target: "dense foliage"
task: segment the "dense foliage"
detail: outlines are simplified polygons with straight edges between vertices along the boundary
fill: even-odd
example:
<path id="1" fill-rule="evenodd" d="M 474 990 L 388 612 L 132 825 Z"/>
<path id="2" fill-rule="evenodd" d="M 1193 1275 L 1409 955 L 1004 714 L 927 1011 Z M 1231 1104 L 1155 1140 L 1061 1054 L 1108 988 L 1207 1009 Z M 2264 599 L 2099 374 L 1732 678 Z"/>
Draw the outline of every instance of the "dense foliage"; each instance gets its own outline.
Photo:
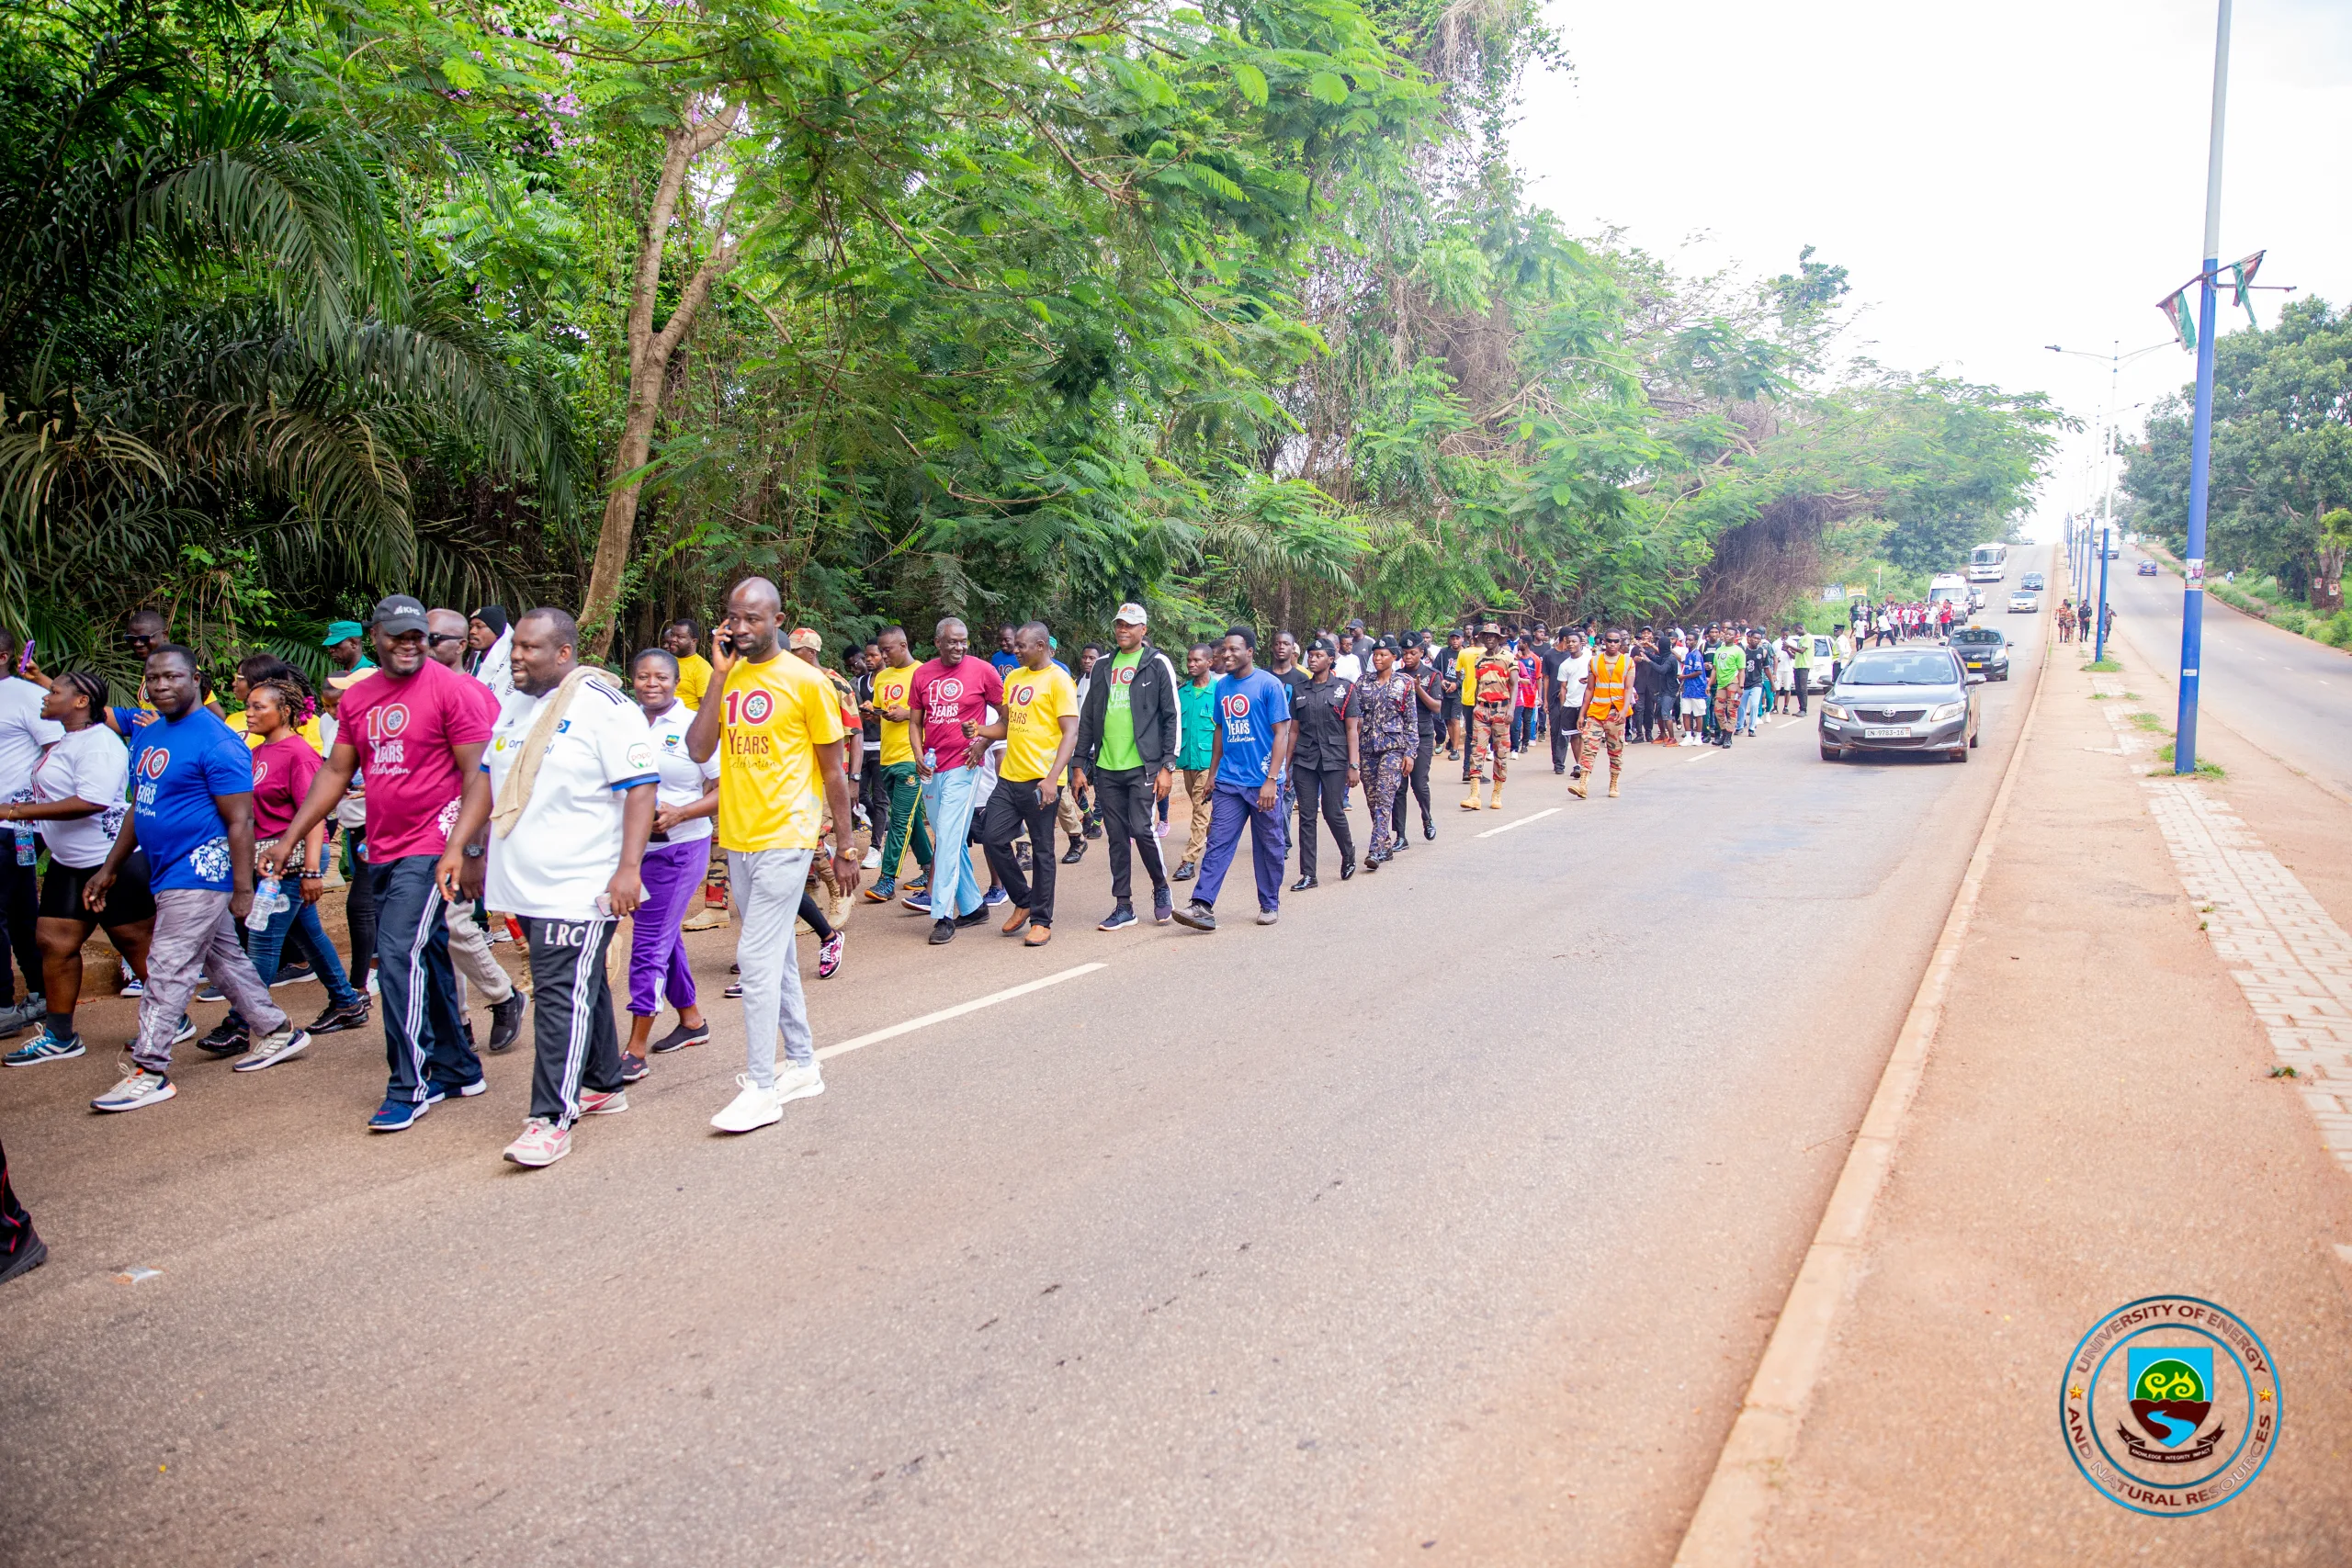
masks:
<path id="1" fill-rule="evenodd" d="M 2352 320 L 2316 298 L 2288 304 L 2273 328 L 2229 333 L 2215 341 L 2215 386 L 2206 553 L 2211 574 L 2235 571 L 2271 577 L 2318 611 L 2340 609 L 2346 549 L 2352 547 Z M 2181 549 L 2186 538 L 2193 389 L 2184 389 L 2151 414 L 2143 446 L 2126 454 L 2123 483 L 2141 504 L 2141 524 Z"/>
<path id="2" fill-rule="evenodd" d="M 1237 0 L 1169 8 L 1120 0 L 540 0 L 437 6 L 420 0 L 51 0 L 9 7 L 1 39 L 0 620 L 68 656 L 96 649 L 122 609 L 156 602 L 207 647 L 296 646 L 394 587 L 446 604 L 562 602 L 628 643 L 755 570 L 784 583 L 796 616 L 842 633 L 955 610 L 981 624 L 1034 614 L 1094 630 L 1121 598 L 1145 597 L 1163 622 L 1440 623 L 1484 612 L 1770 612 L 1871 557 L 1918 570 L 2009 527 L 2059 423 L 2037 399 L 1832 359 L 1847 277 L 1810 254 L 1775 278 L 1689 277 L 1608 234 L 1577 240 L 1524 198 L 1501 141 L 1521 72 L 1554 51 L 1528 0 Z"/>

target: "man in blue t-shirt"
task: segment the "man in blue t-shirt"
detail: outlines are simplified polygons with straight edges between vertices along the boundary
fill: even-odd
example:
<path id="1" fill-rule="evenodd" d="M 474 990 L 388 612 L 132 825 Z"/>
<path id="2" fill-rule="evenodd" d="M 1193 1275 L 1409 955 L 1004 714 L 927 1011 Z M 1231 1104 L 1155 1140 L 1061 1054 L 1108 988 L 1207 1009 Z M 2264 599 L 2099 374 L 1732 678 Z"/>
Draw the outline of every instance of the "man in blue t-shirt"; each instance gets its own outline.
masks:
<path id="1" fill-rule="evenodd" d="M 1254 664 L 1255 631 L 1236 626 L 1225 637 L 1226 671 L 1215 687 L 1216 724 L 1210 770 L 1215 779 L 1207 843 L 1192 902 L 1173 918 L 1193 930 L 1215 931 L 1214 906 L 1246 821 L 1250 825 L 1260 925 L 1272 925 L 1278 918 L 1279 893 L 1287 851 L 1280 789 L 1295 736 L 1286 683 Z"/>
<path id="2" fill-rule="evenodd" d="M 187 1025 L 185 1012 L 202 976 L 209 973 L 253 1031 L 249 1060 L 281 1062 L 307 1048 L 308 1039 L 275 1004 L 238 940 L 234 924 L 253 908 L 254 853 L 252 754 L 244 740 L 203 705 L 193 654 L 175 644 L 151 651 L 145 665 L 145 692 L 158 716 L 136 730 L 130 762 L 132 807 L 106 862 L 85 886 L 84 901 L 92 911 L 103 911 L 107 890 L 132 852 L 144 851 L 155 909 L 133 1062 L 116 1087 L 92 1101 L 100 1111 L 125 1111 L 172 1098 L 177 1093 L 168 1076 L 173 1045 Z"/>

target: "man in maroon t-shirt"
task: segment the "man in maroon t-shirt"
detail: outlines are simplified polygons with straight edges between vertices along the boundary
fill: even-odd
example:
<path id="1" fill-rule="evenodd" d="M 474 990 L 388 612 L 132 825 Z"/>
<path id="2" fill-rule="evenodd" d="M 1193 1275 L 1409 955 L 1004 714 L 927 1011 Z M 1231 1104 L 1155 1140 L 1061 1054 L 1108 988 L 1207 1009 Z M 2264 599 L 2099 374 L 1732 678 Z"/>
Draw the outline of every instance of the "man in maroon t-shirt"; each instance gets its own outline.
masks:
<path id="1" fill-rule="evenodd" d="M 486 1088 L 479 1060 L 461 1030 L 441 897 L 433 874 L 458 812 L 464 783 L 480 766 L 492 727 L 476 682 L 428 657 L 425 608 L 410 595 L 391 595 L 377 605 L 371 632 L 380 668 L 343 694 L 336 743 L 277 848 L 265 856 L 266 875 L 274 875 L 291 847 L 339 803 L 355 773 L 364 768 L 368 807 L 368 855 L 378 915 L 378 985 L 383 1010 L 390 1078 L 386 1098 L 369 1122 L 372 1131 L 400 1132 L 445 1098 L 476 1096 Z"/>
<path id="2" fill-rule="evenodd" d="M 918 668 L 910 685 L 910 742 L 915 753 L 922 799 L 937 844 L 928 898 L 934 944 L 952 939 L 956 925 L 976 923 L 981 918 L 982 894 L 971 870 L 967 841 L 977 770 L 986 756 L 987 745 L 974 739 L 991 708 L 1002 705 L 1002 678 L 988 660 L 968 657 L 968 633 L 963 622 L 953 617 L 939 622 L 935 631 L 936 656 Z"/>

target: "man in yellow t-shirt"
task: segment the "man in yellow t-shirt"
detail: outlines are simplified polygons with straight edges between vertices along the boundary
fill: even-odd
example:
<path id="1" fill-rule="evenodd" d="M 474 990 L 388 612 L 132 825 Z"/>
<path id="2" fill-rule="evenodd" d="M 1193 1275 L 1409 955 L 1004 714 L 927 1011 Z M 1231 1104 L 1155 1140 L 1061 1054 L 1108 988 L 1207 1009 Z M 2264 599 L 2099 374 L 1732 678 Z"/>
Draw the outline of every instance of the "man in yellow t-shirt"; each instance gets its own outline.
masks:
<path id="1" fill-rule="evenodd" d="M 843 734 L 837 692 L 820 671 L 780 648 L 781 597 L 772 581 L 752 577 L 735 587 L 715 642 L 716 698 L 703 703 L 687 732 L 687 752 L 697 763 L 722 757 L 718 833 L 729 854 L 729 882 L 742 916 L 737 953 L 743 992 L 747 1069 L 740 1094 L 711 1122 L 718 1130 L 741 1134 L 779 1121 L 786 1101 L 823 1092 L 797 971 L 794 924 L 828 807 L 835 821 L 849 821 L 850 795 L 839 745 Z M 857 885 L 857 856 L 836 852 L 832 871 L 843 888 Z M 779 1032 L 785 1043 L 787 1068 L 779 1075 L 775 1058 Z"/>
<path id="2" fill-rule="evenodd" d="M 699 710 L 713 673 L 713 665 L 698 653 L 699 626 L 693 619 L 681 617 L 663 628 L 662 645 L 678 661 L 678 679 L 674 693 L 676 699 L 691 709 Z"/>
<path id="3" fill-rule="evenodd" d="M 1006 741 L 998 783 L 987 804 L 980 837 L 989 865 L 1007 894 L 1012 912 L 1001 929 L 1007 936 L 1027 927 L 1026 946 L 1038 947 L 1050 941 L 1057 862 L 1051 851 L 1059 785 L 1076 746 L 1080 707 L 1075 682 L 1068 671 L 1053 661 L 1050 634 L 1045 624 L 1032 621 L 1016 630 L 1013 649 L 1021 663 L 1003 676 L 1003 703 L 997 720 L 978 730 L 980 739 Z M 1034 889 L 1022 869 L 1012 844 L 1025 828 L 1034 849 Z"/>
<path id="4" fill-rule="evenodd" d="M 886 903 L 898 897 L 898 873 L 910 838 L 915 860 L 927 873 L 932 863 L 932 845 L 922 810 L 918 771 L 909 730 L 910 692 L 916 667 L 909 650 L 907 634 L 901 626 L 886 627 L 876 639 L 883 662 L 875 674 L 871 703 L 879 721 L 879 796 L 867 802 L 869 817 L 881 810 L 879 877 L 863 895 L 867 901 Z"/>

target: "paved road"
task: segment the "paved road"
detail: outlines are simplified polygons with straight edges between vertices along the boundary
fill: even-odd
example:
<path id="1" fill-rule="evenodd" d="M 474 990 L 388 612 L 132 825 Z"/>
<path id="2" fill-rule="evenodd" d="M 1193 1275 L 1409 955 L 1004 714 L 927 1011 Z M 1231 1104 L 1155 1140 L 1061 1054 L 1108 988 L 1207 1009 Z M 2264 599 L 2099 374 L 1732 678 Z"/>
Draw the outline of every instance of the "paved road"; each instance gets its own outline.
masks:
<path id="1" fill-rule="evenodd" d="M 2337 649 L 2270 626 L 2207 596 L 2200 667 L 2200 722 L 2221 722 L 2251 742 L 2320 782 L 2339 795 L 2352 796 L 2352 659 Z M 2128 670 L 2176 672 L 2180 661 L 2182 581 L 2167 570 L 2150 579 L 2135 575 L 2141 551 L 2128 545 L 2109 566 L 2109 592 L 2117 613 L 2116 630 Z M 2176 700 L 2167 683 L 2161 705 L 2168 709 Z"/>
<path id="2" fill-rule="evenodd" d="M 826 1095 L 741 1141 L 707 1132 L 741 1059 L 729 1006 L 713 1046 L 662 1060 L 626 1116 L 591 1122 L 563 1165 L 526 1174 L 496 1158 L 521 1118 L 526 1064 L 493 1059 L 491 1091 L 390 1139 L 358 1130 L 381 1082 L 372 1034 L 253 1078 L 189 1061 L 177 1101 L 116 1120 L 78 1109 L 114 1072 L 107 1055 L 0 1075 L 0 1126 L 54 1261 L 10 1290 L 0 1367 L 0 1535 L 17 1562 L 1176 1563 L 1430 1562 L 1665 1562 L 1697 1500 L 1932 942 L 2031 692 L 2030 651 L 2014 684 L 1993 687 L 1975 764 L 1818 761 L 1809 724 L 1787 723 L 1730 752 L 1638 753 L 1623 800 L 1574 803 L 1545 770 L 1522 771 L 1503 812 L 1465 818 L 1443 795 L 1440 836 L 1384 872 L 1290 899 L 1279 927 L 1094 933 L 1101 852 L 1066 879 L 1063 935 L 1040 953 L 975 931 L 938 953 L 911 917 L 861 911 L 843 975 L 812 989 L 820 1045 L 1089 964 L 1075 977 L 836 1058 Z M 89 1021 L 100 1040 L 126 1028 L 125 1003 L 104 1003 Z M 724 939 L 696 946 L 706 975 L 724 969 Z M 135 1287 L 108 1278 L 131 1264 L 163 1270 Z"/>

